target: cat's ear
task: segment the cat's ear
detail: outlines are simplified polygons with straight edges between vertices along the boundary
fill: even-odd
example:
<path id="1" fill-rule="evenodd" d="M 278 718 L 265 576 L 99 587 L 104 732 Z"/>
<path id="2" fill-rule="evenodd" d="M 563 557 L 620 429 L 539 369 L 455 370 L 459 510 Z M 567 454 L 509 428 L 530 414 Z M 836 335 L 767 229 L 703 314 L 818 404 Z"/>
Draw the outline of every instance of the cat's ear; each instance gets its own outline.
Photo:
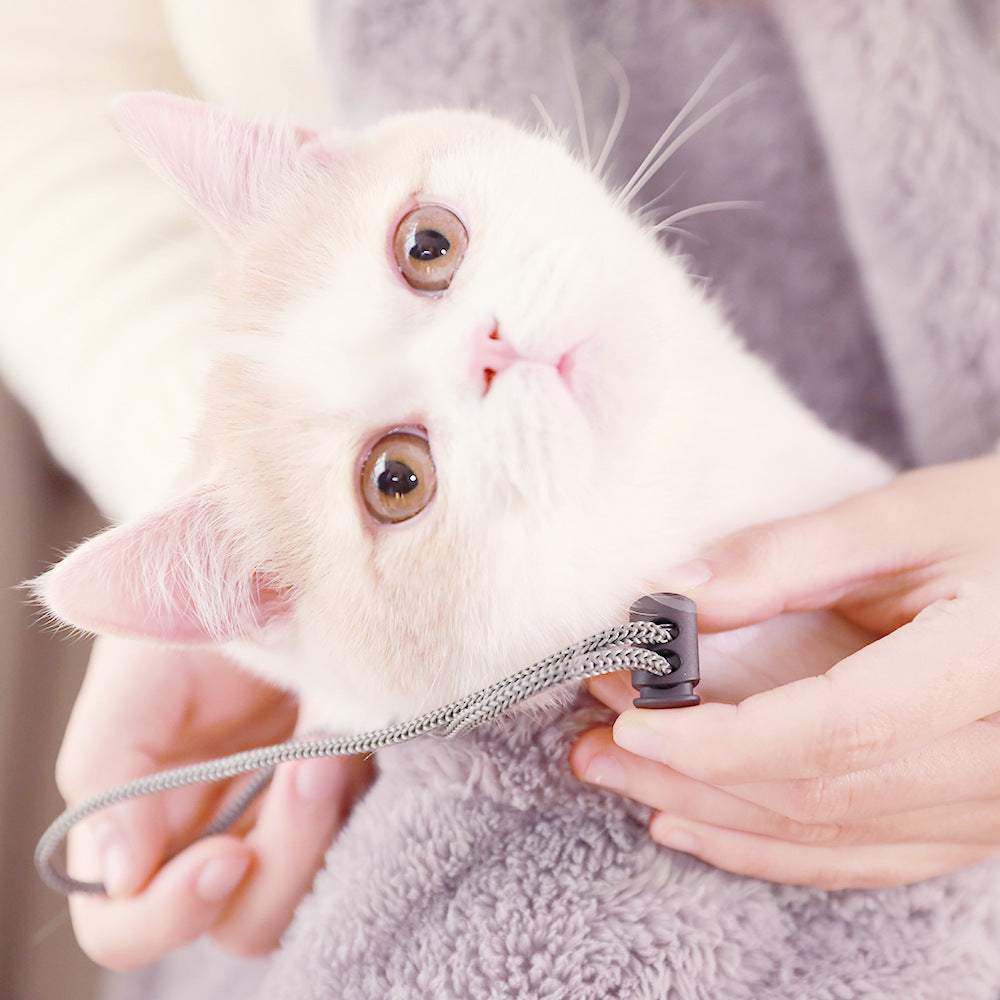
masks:
<path id="1" fill-rule="evenodd" d="M 112 106 L 112 120 L 140 154 L 179 189 L 210 229 L 226 243 L 265 211 L 277 191 L 298 173 L 333 161 L 329 146 L 310 130 L 254 122 L 208 104 L 167 94 L 139 92 L 121 95 Z"/>
<path id="2" fill-rule="evenodd" d="M 287 594 L 254 565 L 229 518 L 224 502 L 209 490 L 186 495 L 163 510 L 133 522 L 108 529 L 77 548 L 32 584 L 35 594 L 54 616 L 85 631 L 185 644 L 214 643 L 256 634 L 288 617 L 292 608 Z"/>

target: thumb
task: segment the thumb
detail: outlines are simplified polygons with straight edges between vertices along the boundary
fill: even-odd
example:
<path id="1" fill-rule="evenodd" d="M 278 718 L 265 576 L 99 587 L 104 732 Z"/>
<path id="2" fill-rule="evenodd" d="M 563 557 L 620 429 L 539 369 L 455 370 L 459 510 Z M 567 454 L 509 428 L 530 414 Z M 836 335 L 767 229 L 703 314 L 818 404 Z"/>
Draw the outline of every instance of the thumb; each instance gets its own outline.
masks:
<path id="1" fill-rule="evenodd" d="M 915 541 L 927 533 L 920 528 L 926 516 L 912 497 L 906 497 L 897 480 L 885 487 L 844 500 L 825 509 L 744 529 L 713 545 L 698 558 L 665 572 L 660 581 L 664 589 L 686 593 L 697 603 L 700 627 L 709 632 L 759 623 L 781 613 L 850 605 L 858 599 L 878 597 L 880 605 L 876 621 L 858 621 L 862 625 L 885 631 L 899 626 L 912 617 L 923 604 L 904 608 L 891 599 L 894 611 L 886 611 L 886 598 L 896 598 L 903 582 L 891 579 L 927 561 Z"/>

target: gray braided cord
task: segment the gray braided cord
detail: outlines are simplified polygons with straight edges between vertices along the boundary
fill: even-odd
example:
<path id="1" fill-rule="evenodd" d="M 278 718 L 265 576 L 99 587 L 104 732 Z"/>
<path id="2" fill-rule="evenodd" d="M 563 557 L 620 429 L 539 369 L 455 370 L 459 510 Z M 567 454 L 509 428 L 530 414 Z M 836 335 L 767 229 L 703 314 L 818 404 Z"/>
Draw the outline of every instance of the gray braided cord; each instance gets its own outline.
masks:
<path id="1" fill-rule="evenodd" d="M 71 828 L 89 815 L 124 801 L 199 783 L 226 780 L 251 771 L 264 771 L 203 833 L 202 837 L 221 833 L 232 824 L 268 782 L 276 765 L 309 758 L 369 753 L 428 733 L 452 738 L 502 714 L 516 704 L 553 687 L 617 671 L 638 669 L 663 674 L 666 660 L 643 646 L 669 642 L 676 635 L 673 626 L 637 621 L 599 632 L 479 691 L 413 719 L 355 736 L 299 739 L 245 751 L 214 760 L 172 769 L 114 786 L 63 812 L 42 835 L 35 850 L 35 866 L 44 882 L 59 893 L 104 893 L 103 883 L 76 880 L 55 864 L 53 858 Z"/>

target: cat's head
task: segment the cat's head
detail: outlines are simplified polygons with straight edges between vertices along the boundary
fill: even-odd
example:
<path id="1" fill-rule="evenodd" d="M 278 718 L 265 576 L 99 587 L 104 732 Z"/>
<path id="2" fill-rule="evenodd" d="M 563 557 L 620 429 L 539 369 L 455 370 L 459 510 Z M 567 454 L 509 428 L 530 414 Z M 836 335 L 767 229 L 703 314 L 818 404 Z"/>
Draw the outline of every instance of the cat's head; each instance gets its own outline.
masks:
<path id="1" fill-rule="evenodd" d="M 223 644 L 244 662 L 305 696 L 318 719 L 353 729 L 432 707 L 499 678 L 589 631 L 617 621 L 666 560 L 701 540 L 689 517 L 675 526 L 670 512 L 704 504 L 687 469 L 697 450 L 680 442 L 698 411 L 685 380 L 668 377 L 731 346 L 716 311 L 595 177 L 554 142 L 483 114 L 440 111 L 398 116 L 361 133 L 325 135 L 246 122 L 203 104 L 160 95 L 135 95 L 119 102 L 116 119 L 127 136 L 193 205 L 221 248 L 213 367 L 206 380 L 203 416 L 188 490 L 159 512 L 113 528 L 84 544 L 40 580 L 42 598 L 58 617 L 86 629 L 174 643 Z"/>

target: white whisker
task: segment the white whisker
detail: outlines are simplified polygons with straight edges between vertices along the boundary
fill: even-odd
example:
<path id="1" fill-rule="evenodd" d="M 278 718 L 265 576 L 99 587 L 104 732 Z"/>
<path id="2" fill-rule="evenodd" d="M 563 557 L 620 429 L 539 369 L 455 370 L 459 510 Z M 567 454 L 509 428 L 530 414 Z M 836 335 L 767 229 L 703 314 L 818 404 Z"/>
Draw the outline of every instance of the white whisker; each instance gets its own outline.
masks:
<path id="1" fill-rule="evenodd" d="M 601 176 L 605 166 L 623 125 L 628 111 L 630 100 L 630 86 L 624 69 L 619 61 L 608 51 L 602 48 L 600 55 L 609 73 L 614 80 L 618 91 L 618 100 L 615 115 L 610 126 L 603 147 L 593 168 L 596 175 Z"/>
<path id="2" fill-rule="evenodd" d="M 541 119 L 543 124 L 551 138 L 556 139 L 560 138 L 560 131 L 556 126 L 551 116 L 538 96 L 533 94 L 530 99 Z"/>
<path id="3" fill-rule="evenodd" d="M 582 93 L 576 68 L 576 64 L 568 38 L 564 39 L 563 48 L 571 90 L 577 125 L 581 146 L 581 153 L 584 161 L 589 169 L 592 165 L 591 154 L 585 118 Z"/>
<path id="4" fill-rule="evenodd" d="M 623 203 L 630 200 L 651 180 L 673 154 L 695 135 L 750 92 L 758 88 L 759 84 L 752 81 L 722 99 L 688 126 L 666 146 L 638 178 L 631 182 L 627 190 L 618 196 Z"/>
<path id="5" fill-rule="evenodd" d="M 668 198 L 675 188 L 683 179 L 685 174 L 681 173 L 671 181 L 665 189 L 635 210 L 635 214 L 640 218 L 650 216 L 658 206 L 658 204 Z"/>
<path id="6" fill-rule="evenodd" d="M 675 226 L 664 226 L 653 231 L 659 233 L 668 233 L 681 236 L 692 242 L 705 243 L 704 238 L 697 236 L 689 231 Z"/>
<path id="7" fill-rule="evenodd" d="M 678 211 L 659 223 L 651 227 L 650 232 L 658 232 L 674 228 L 674 223 L 705 213 L 734 209 L 758 209 L 762 207 L 760 202 L 732 200 L 706 203 Z"/>
<path id="8" fill-rule="evenodd" d="M 714 82 L 731 59 L 734 52 L 734 47 L 730 47 L 707 74 L 701 83 L 662 133 L 619 194 L 619 200 L 624 203 L 631 198 L 633 186 L 662 148 L 670 139 L 692 109 L 701 99 Z"/>

